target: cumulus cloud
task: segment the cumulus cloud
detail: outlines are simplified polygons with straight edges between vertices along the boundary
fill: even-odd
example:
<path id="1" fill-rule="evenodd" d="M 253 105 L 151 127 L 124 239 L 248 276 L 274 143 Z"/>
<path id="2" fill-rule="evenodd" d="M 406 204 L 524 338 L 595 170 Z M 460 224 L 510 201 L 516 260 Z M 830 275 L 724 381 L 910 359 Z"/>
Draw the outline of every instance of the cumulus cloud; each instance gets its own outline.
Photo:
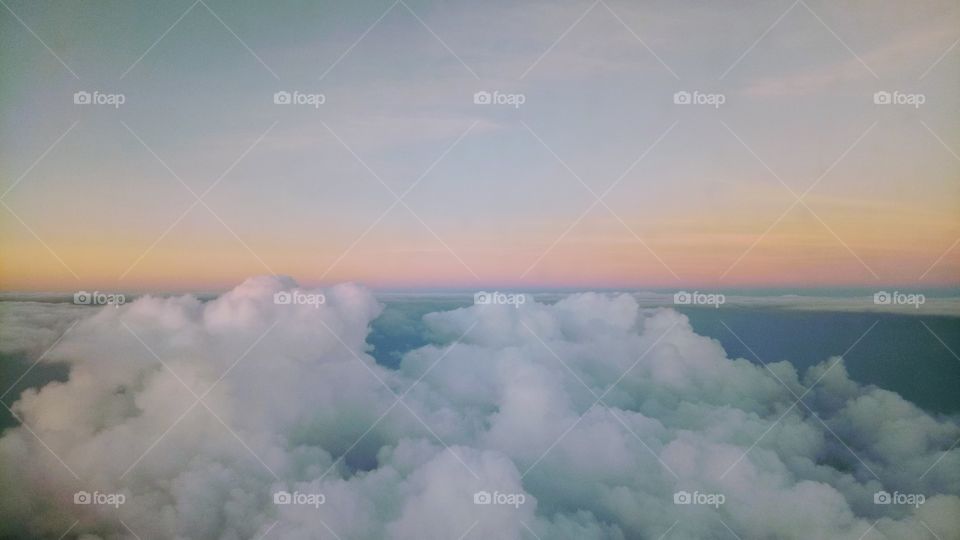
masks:
<path id="1" fill-rule="evenodd" d="M 422 320 L 433 343 L 404 353 L 395 370 L 375 363 L 365 338 L 382 308 L 370 292 L 353 284 L 306 291 L 287 278 L 255 277 L 215 299 L 144 297 L 118 308 L 101 308 L 81 320 L 43 360 L 69 364 L 69 379 L 24 392 L 11 407 L 26 425 L 6 431 L 0 440 L 0 537 L 58 538 L 65 531 L 90 538 L 316 538 L 336 535 L 342 538 L 599 538 L 729 538 L 731 530 L 743 538 L 860 538 L 869 530 L 873 538 L 960 538 L 960 451 L 952 446 L 960 434 L 956 421 L 932 416 L 893 393 L 849 380 L 841 358 L 831 358 L 801 374 L 785 361 L 764 366 L 728 357 L 717 341 L 695 334 L 686 318 L 670 308 L 644 309 L 629 295 L 576 294 L 551 304 L 483 305 L 427 314 Z M 75 492 L 123 494 L 123 505 L 74 504 Z M 896 496 L 921 494 L 923 504 L 874 504 L 875 493 L 882 490 Z M 291 292 L 295 301 L 277 304 L 274 294 Z M 695 504 L 675 504 L 677 494 L 689 493 Z M 292 504 L 277 504 L 276 494 L 290 494 Z M 323 302 L 297 302 L 308 295 Z"/>

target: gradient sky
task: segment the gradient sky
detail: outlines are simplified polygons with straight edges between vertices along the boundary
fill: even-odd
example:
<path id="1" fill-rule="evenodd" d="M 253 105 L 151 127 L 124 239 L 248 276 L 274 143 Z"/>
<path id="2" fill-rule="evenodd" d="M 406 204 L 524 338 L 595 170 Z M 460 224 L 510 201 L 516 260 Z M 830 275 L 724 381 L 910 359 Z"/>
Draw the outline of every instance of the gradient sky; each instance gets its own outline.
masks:
<path id="1" fill-rule="evenodd" d="M 305 285 L 354 280 L 378 287 L 580 287 L 957 285 L 960 281 L 960 48 L 960 7 L 954 2 L 648 2 L 404 2 L 241 2 L 180 0 L 147 5 L 128 1 L 57 3 L 7 0 L 0 12 L 0 202 L 0 290 L 209 290 L 226 288 L 252 274 L 289 274 Z M 277 89 L 326 94 L 326 103 L 317 109 L 273 104 Z M 118 109 L 73 104 L 77 90 L 124 93 L 127 102 Z M 727 102 L 719 108 L 674 105 L 677 90 L 723 93 Z M 476 90 L 525 94 L 522 107 L 474 105 Z M 874 105 L 877 90 L 925 94 L 922 107 Z M 602 203 L 595 199 L 617 181 Z"/>

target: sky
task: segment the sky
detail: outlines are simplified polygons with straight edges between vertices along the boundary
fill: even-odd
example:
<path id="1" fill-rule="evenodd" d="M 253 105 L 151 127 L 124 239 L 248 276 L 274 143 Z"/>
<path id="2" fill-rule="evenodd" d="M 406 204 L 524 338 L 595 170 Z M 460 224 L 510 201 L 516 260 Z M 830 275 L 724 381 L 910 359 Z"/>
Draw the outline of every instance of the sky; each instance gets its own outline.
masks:
<path id="1" fill-rule="evenodd" d="M 700 3 L 558 2 L 240 2 L 179 0 L 146 6 L 124 2 L 54 4 L 6 0 L 0 11 L 0 289 L 5 291 L 136 290 L 226 290 L 253 274 L 288 274 L 307 286 L 354 281 L 381 288 L 464 287 L 710 287 L 957 286 L 960 273 L 960 122 L 959 8 L 954 2 L 724 2 Z M 122 106 L 74 104 L 77 91 L 123 94 Z M 320 106 L 274 104 L 277 91 L 324 95 Z M 680 91 L 723 97 L 721 105 L 673 103 Z M 522 97 L 523 104 L 475 104 L 478 91 Z M 875 92 L 896 92 L 922 104 L 875 104 Z"/>

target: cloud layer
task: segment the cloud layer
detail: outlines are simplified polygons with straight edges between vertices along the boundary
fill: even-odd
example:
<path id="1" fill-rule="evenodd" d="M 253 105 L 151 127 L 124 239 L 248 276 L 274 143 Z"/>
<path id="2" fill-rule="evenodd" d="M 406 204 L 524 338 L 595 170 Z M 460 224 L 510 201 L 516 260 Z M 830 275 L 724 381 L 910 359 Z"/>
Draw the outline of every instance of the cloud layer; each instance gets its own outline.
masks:
<path id="1" fill-rule="evenodd" d="M 840 358 L 830 358 L 800 375 L 787 361 L 763 366 L 728 357 L 717 341 L 695 334 L 684 316 L 671 309 L 642 309 L 631 295 L 575 294 L 552 304 L 485 305 L 428 314 L 424 319 L 432 344 L 405 353 L 396 371 L 376 364 L 365 341 L 371 324 L 382 309 L 369 291 L 351 284 L 307 292 L 288 279 L 260 277 L 206 303 L 191 297 L 145 297 L 118 308 L 106 307 L 81 320 L 43 360 L 69 363 L 70 380 L 25 392 L 12 407 L 26 425 L 6 431 L 0 441 L 0 536 L 56 538 L 65 532 L 92 538 L 327 538 L 609 538 L 733 538 L 873 538 L 960 538 L 960 452 L 953 445 L 960 436 L 955 420 L 933 417 L 891 392 L 850 381 Z M 124 494 L 120 507 L 74 503 L 75 492 Z M 323 304 L 275 304 L 274 294 L 283 291 L 325 295 Z M 322 495 L 322 504 L 274 504 L 277 492 Z M 894 496 L 923 494 L 923 505 L 873 503 L 882 489 Z M 674 504 L 678 491 L 694 497 L 723 495 L 722 505 Z"/>

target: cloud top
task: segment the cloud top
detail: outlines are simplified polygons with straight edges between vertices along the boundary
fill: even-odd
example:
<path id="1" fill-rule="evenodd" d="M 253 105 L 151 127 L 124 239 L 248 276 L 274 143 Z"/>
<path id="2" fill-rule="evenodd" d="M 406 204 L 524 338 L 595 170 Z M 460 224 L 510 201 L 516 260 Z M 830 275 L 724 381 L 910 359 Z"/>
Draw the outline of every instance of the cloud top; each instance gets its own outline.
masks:
<path id="1" fill-rule="evenodd" d="M 841 358 L 831 358 L 801 374 L 785 361 L 765 366 L 727 357 L 719 342 L 696 334 L 685 317 L 672 309 L 643 309 L 631 295 L 575 294 L 553 304 L 483 305 L 427 314 L 424 319 L 432 344 L 406 352 L 396 370 L 374 362 L 365 338 L 382 308 L 367 289 L 350 284 L 307 291 L 288 278 L 257 277 L 206 303 L 192 297 L 144 297 L 118 308 L 106 307 L 81 320 L 44 359 L 70 365 L 69 380 L 25 392 L 11 407 L 26 425 L 5 431 L 0 442 L 0 536 L 57 538 L 67 530 L 90 537 L 198 538 L 313 538 L 331 531 L 341 538 L 527 538 L 656 538 L 668 531 L 674 538 L 759 538 L 859 538 L 866 533 L 889 538 L 960 537 L 960 451 L 951 446 L 960 436 L 960 426 L 951 419 L 933 417 L 893 393 L 849 380 Z M 77 493 L 124 495 L 120 506 L 75 503 Z M 278 292 L 321 299 L 313 303 L 276 303 Z M 874 503 L 878 491 L 891 494 L 891 504 Z M 906 495 L 923 495 L 923 504 L 906 504 Z"/>

